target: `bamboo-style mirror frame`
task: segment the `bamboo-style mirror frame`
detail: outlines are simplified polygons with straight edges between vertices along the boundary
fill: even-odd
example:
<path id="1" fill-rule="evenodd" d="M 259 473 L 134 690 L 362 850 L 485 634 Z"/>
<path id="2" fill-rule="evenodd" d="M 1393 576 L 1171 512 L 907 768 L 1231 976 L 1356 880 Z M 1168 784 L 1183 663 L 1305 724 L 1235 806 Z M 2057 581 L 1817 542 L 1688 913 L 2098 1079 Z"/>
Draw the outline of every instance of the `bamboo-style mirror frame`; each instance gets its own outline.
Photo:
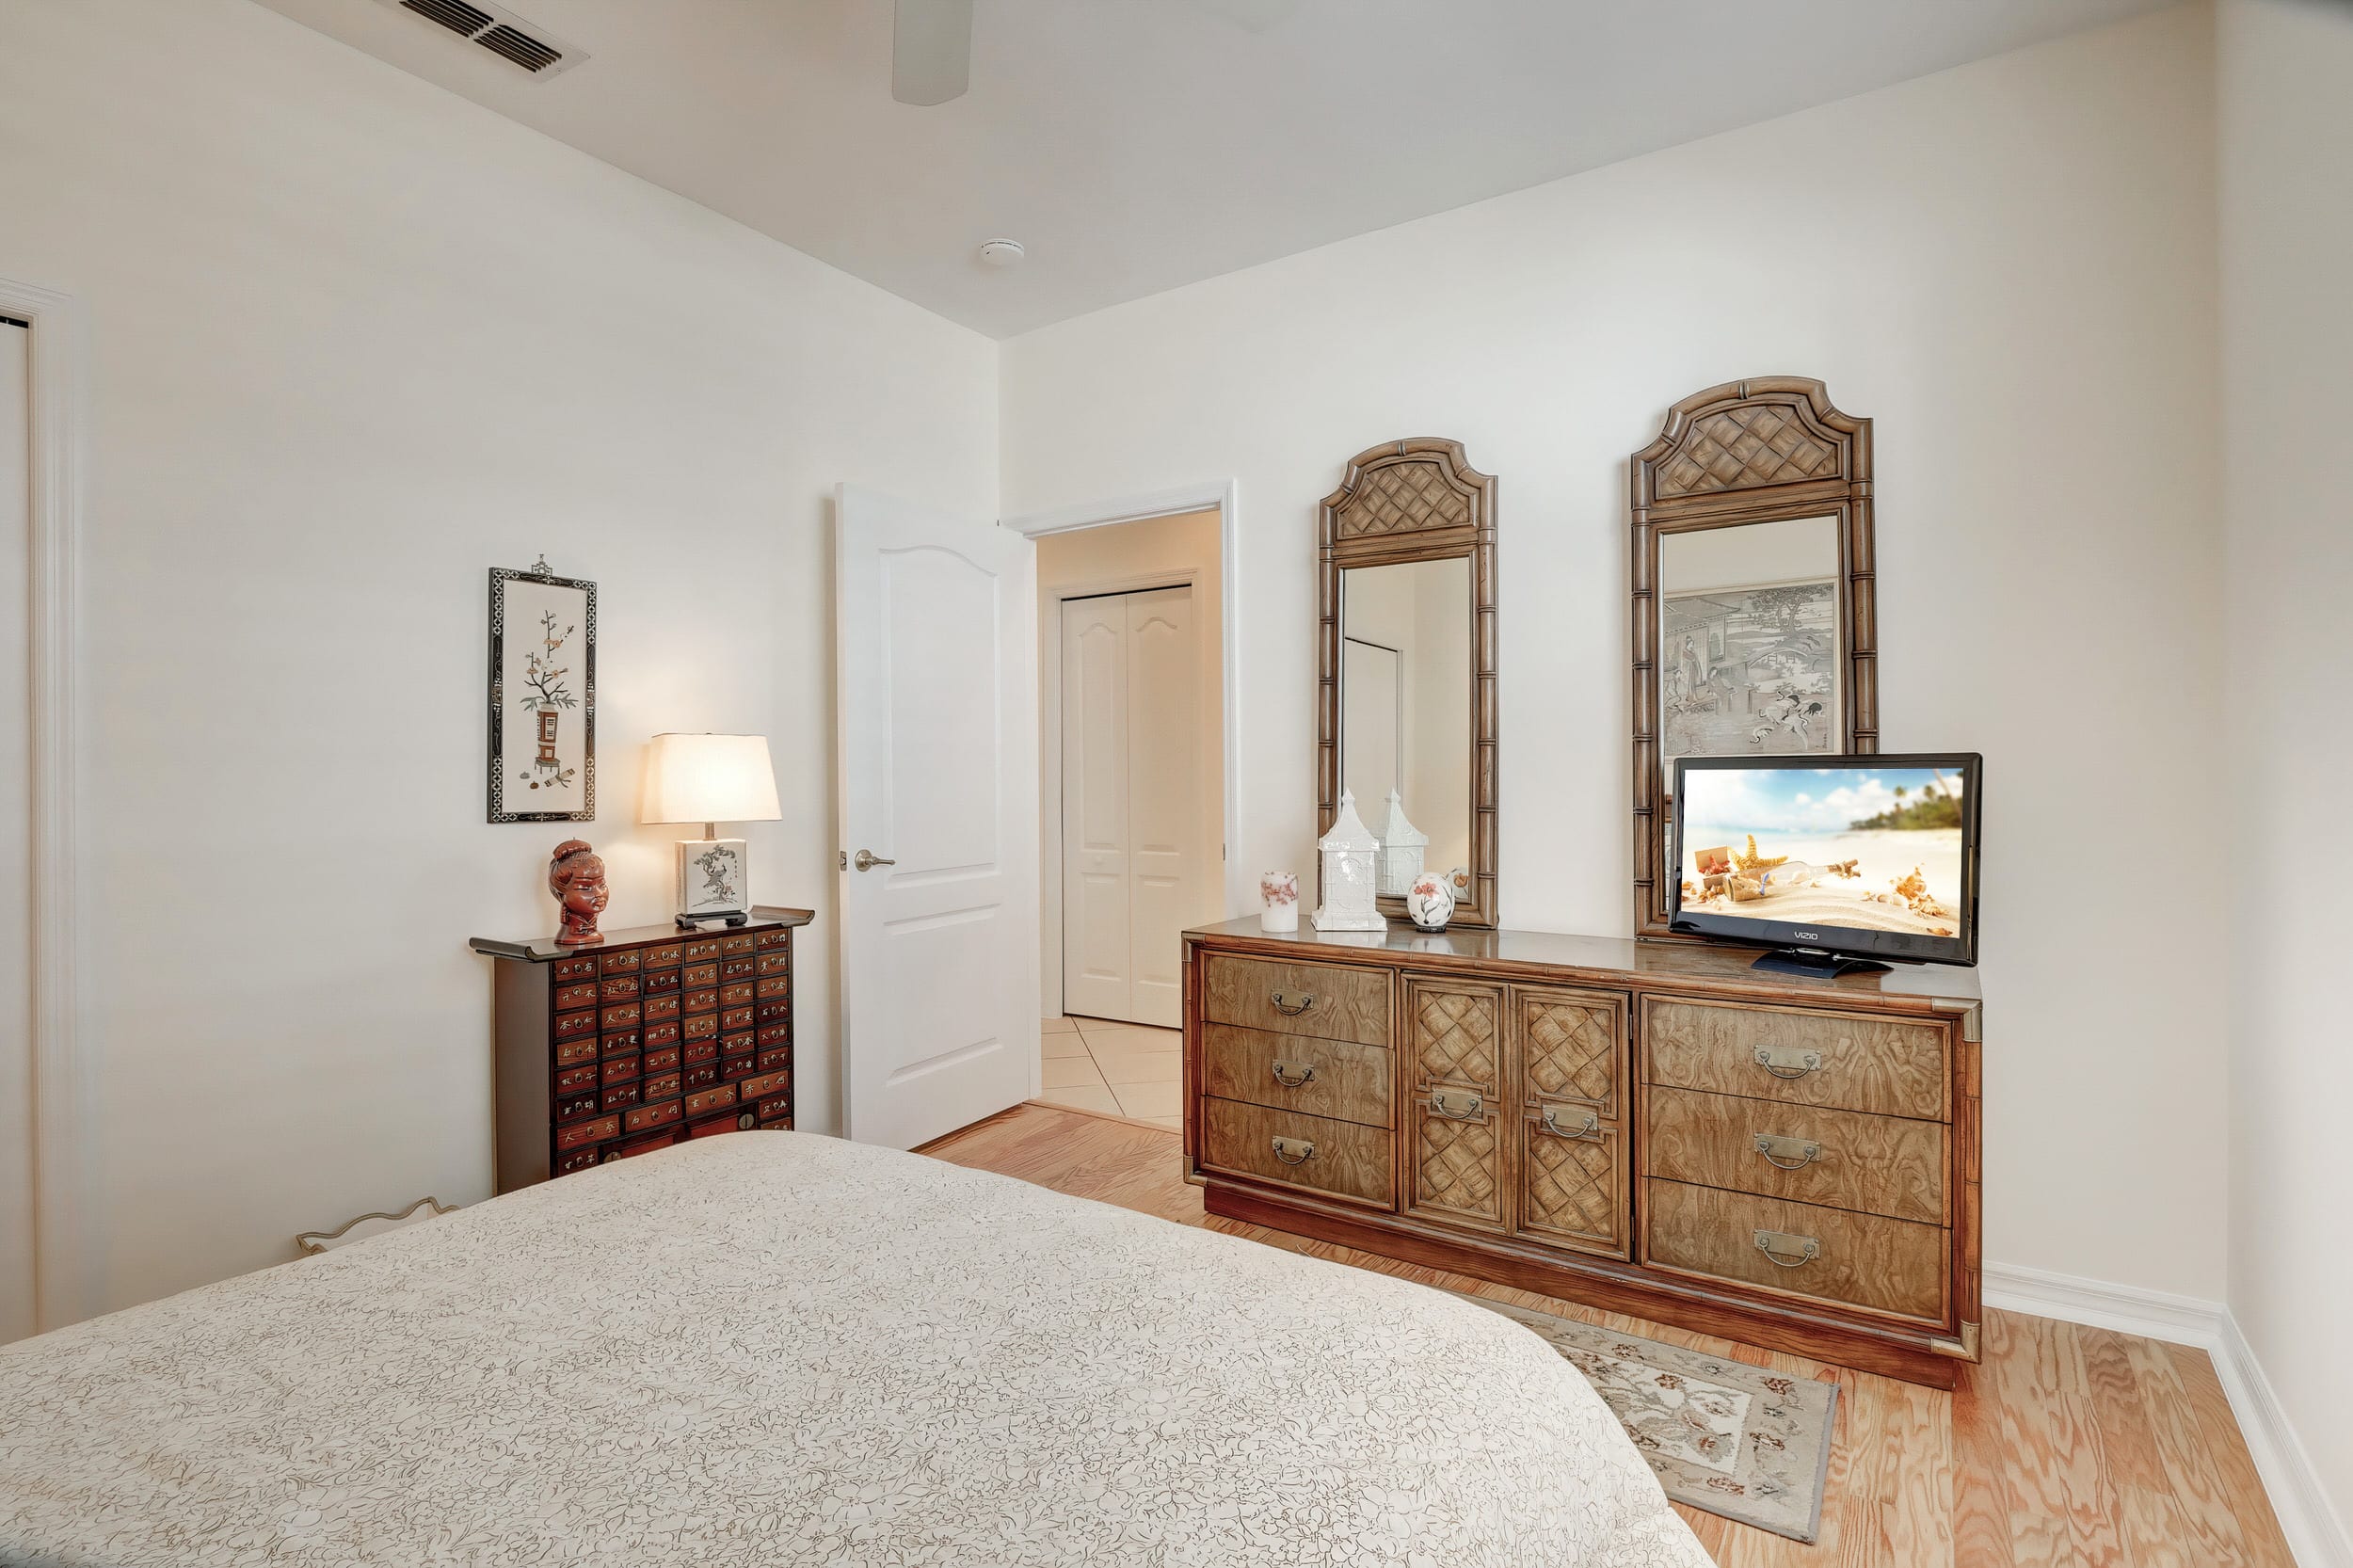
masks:
<path id="1" fill-rule="evenodd" d="M 1839 412 L 1819 379 L 1774 376 L 1713 386 L 1673 404 L 1657 440 L 1634 456 L 1631 464 L 1634 912 L 1638 936 L 1677 936 L 1668 928 L 1670 880 L 1676 869 L 1664 854 L 1672 790 L 1659 763 L 1658 593 L 1661 536 L 1669 534 L 1835 515 L 1841 585 L 1837 607 L 1840 641 L 1847 667 L 1839 714 L 1839 751 L 1872 755 L 1878 748 L 1871 421 Z"/>
<path id="2" fill-rule="evenodd" d="M 1489 928 L 1497 925 L 1497 766 L 1498 723 L 1496 604 L 1496 477 L 1472 469 L 1460 441 L 1423 437 L 1382 443 L 1351 459 L 1340 487 L 1321 502 L 1319 512 L 1318 837 L 1328 831 L 1337 816 L 1341 790 L 1341 574 L 1345 568 L 1467 557 L 1470 564 L 1470 741 L 1469 770 L 1471 894 L 1454 910 L 1454 924 Z M 1386 917 L 1405 919 L 1402 898 L 1382 897 L 1377 904 Z M 1359 802 L 1360 812 L 1369 813 L 1379 802 Z"/>

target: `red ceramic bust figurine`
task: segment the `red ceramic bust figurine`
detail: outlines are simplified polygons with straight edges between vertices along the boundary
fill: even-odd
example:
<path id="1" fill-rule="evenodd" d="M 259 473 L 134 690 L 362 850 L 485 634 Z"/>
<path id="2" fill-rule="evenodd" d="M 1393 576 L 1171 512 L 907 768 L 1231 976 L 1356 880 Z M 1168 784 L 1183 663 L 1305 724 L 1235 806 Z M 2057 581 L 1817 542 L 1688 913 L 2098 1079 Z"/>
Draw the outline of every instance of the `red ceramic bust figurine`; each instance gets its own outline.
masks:
<path id="1" fill-rule="evenodd" d="M 561 926 L 555 940 L 560 946 L 576 947 L 602 941 L 597 920 L 610 901 L 603 862 L 587 842 L 572 839 L 556 846 L 549 870 L 549 889 L 559 900 Z"/>

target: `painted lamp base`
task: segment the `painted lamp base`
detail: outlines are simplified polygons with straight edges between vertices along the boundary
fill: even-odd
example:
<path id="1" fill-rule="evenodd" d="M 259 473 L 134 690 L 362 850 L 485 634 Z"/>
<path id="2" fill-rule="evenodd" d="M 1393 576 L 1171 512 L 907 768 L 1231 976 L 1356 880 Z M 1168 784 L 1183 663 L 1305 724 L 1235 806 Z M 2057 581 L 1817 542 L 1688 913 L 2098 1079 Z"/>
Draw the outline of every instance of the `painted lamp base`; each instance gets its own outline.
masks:
<path id="1" fill-rule="evenodd" d="M 678 919 L 682 921 L 744 916 L 749 908 L 747 842 L 739 839 L 680 840 L 676 844 L 677 859 L 676 906 Z"/>

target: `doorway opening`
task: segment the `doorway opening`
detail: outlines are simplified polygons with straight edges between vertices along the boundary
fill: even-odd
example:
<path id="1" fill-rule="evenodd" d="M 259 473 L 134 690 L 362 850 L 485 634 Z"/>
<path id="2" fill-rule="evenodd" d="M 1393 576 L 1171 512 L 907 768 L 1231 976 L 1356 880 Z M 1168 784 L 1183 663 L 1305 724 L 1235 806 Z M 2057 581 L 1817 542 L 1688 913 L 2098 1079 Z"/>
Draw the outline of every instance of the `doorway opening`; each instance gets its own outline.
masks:
<path id="1" fill-rule="evenodd" d="M 1180 1112 L 1183 929 L 1227 918 L 1226 508 L 1215 504 L 1046 532 L 1035 539 L 1040 636 L 1042 1098 L 1177 1129 Z"/>

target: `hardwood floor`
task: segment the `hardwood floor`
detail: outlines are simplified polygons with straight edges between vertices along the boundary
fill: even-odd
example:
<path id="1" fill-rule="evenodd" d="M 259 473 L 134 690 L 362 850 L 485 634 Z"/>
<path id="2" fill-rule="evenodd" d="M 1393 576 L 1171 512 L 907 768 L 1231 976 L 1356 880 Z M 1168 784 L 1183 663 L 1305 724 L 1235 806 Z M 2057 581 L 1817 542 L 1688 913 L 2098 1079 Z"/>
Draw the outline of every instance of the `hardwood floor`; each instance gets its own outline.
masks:
<path id="1" fill-rule="evenodd" d="M 1134 1122 L 1031 1103 L 937 1141 L 922 1152 L 1079 1195 L 1458 1290 L 1465 1290 L 1842 1384 L 1820 1541 L 1811 1547 L 1689 1509 L 1678 1509 L 1722 1568 L 2295 1568 L 2207 1355 L 2199 1350 L 1989 1309 L 1984 1360 L 1951 1395 L 1753 1349 L 1203 1214 L 1200 1190 L 1182 1182 L 1174 1133 Z"/>

